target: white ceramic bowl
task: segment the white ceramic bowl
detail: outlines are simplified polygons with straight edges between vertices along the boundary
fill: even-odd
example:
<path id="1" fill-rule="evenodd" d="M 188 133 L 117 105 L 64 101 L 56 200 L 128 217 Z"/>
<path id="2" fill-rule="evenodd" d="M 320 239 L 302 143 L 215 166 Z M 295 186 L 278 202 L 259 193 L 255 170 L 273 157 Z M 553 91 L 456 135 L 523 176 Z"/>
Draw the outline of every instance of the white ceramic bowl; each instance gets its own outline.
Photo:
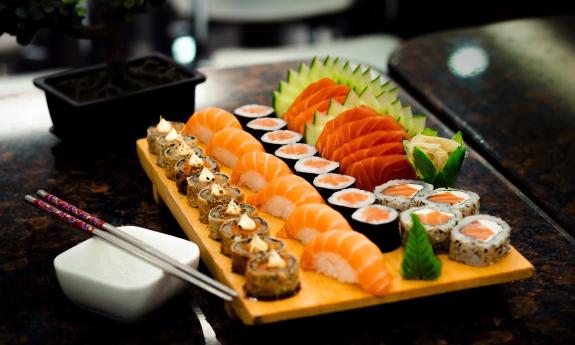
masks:
<path id="1" fill-rule="evenodd" d="M 156 267 L 97 238 L 91 238 L 73 247 L 57 256 L 54 261 L 58 281 L 66 296 L 83 308 L 121 321 L 133 323 L 142 319 L 184 288 L 187 284 Z M 196 244 L 183 239 L 135 226 L 125 226 L 120 228 L 135 237 L 149 244 L 187 265 L 197 268 L 199 261 L 199 250 Z"/>

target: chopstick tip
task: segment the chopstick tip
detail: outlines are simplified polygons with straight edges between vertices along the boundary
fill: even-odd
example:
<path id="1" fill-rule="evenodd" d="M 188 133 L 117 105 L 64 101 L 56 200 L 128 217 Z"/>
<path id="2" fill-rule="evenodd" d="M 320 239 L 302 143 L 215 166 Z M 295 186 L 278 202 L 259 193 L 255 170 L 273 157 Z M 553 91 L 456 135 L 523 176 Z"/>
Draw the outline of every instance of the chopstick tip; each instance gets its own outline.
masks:
<path id="1" fill-rule="evenodd" d="M 33 202 L 37 199 L 30 195 L 25 195 L 24 199 L 26 199 L 24 200 L 30 203 L 35 203 Z"/>
<path id="2" fill-rule="evenodd" d="M 42 189 L 37 190 L 36 192 L 39 196 L 44 197 L 47 195 L 48 195 L 48 193 Z"/>

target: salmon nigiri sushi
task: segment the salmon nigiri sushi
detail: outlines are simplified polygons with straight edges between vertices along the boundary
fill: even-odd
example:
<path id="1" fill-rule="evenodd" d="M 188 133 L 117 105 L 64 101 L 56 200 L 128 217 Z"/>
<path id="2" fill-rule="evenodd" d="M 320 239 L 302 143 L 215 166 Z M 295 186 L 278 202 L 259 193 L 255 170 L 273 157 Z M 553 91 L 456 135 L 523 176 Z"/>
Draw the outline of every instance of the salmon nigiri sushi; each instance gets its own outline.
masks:
<path id="1" fill-rule="evenodd" d="M 214 158 L 223 164 L 233 169 L 235 168 L 240 157 L 247 153 L 256 151 L 261 152 L 265 152 L 265 151 L 261 143 L 251 135 L 243 130 L 231 127 L 218 131 L 209 142 L 206 148 L 206 154 Z"/>
<path id="2" fill-rule="evenodd" d="M 239 129 L 243 129 L 240 123 L 234 115 L 222 109 L 215 107 L 207 107 L 195 112 L 188 120 L 183 130 L 183 134 L 192 135 L 196 136 L 203 144 L 208 144 L 214 135 L 216 133 L 220 130 L 225 128 L 232 127 Z"/>
<path id="3" fill-rule="evenodd" d="M 231 176 L 231 183 L 242 186 L 246 186 L 253 191 L 258 192 L 264 188 L 267 183 L 278 177 L 291 174 L 291 171 L 285 162 L 273 155 L 264 152 L 255 151 L 244 154 L 240 157 Z"/>
<path id="4" fill-rule="evenodd" d="M 301 267 L 305 270 L 313 270 L 345 283 L 352 283 L 360 285 L 363 290 L 375 296 L 384 296 L 389 289 L 392 277 L 385 263 L 384 258 L 379 248 L 364 235 L 354 231 L 338 230 L 332 230 L 321 234 L 306 246 L 301 257 Z"/>
<path id="5" fill-rule="evenodd" d="M 310 203 L 297 206 L 286 221 L 284 226 L 278 234 L 279 237 L 288 238 L 292 238 L 298 240 L 304 244 L 307 244 L 320 234 L 333 229 L 348 230 L 353 230 L 345 218 L 341 214 L 325 204 Z"/>
<path id="6" fill-rule="evenodd" d="M 255 194 L 251 195 L 246 198 L 246 202 L 272 215 L 286 220 L 296 207 L 299 205 L 310 203 L 323 203 L 323 198 L 311 184 L 301 177 L 291 174 L 279 177 L 273 180 L 265 186 L 262 190 Z"/>

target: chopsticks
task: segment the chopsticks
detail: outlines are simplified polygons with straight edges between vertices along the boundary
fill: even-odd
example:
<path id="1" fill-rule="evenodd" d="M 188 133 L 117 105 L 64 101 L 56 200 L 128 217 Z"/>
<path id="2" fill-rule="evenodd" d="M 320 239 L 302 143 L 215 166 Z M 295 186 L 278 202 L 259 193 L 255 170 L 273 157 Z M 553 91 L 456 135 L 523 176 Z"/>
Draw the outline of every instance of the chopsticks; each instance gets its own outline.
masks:
<path id="1" fill-rule="evenodd" d="M 238 296 L 236 291 L 226 286 L 190 267 L 179 262 L 164 253 L 108 223 L 47 192 L 43 190 L 38 190 L 36 194 L 53 204 L 51 204 L 29 195 L 24 196 L 26 201 L 44 211 L 87 233 L 98 237 L 111 244 L 116 246 L 145 260 L 163 270 L 177 277 L 201 288 L 225 300 L 229 301 Z"/>

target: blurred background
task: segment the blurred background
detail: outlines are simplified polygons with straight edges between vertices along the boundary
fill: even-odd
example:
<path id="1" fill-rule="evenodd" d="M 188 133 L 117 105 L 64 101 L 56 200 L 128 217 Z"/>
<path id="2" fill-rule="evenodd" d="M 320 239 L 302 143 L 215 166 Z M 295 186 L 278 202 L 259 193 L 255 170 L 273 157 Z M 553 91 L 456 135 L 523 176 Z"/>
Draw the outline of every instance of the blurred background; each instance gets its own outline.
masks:
<path id="1" fill-rule="evenodd" d="M 389 55 L 403 40 L 442 30 L 473 26 L 512 19 L 558 15 L 573 13 L 575 0 L 548 0 L 544 1 L 526 0 L 445 0 L 427 1 L 405 0 L 167 0 L 165 5 L 135 19 L 126 31 L 130 56 L 138 56 L 154 51 L 159 51 L 174 58 L 180 63 L 200 67 L 206 66 L 225 67 L 278 61 L 310 58 L 315 55 L 336 55 L 369 64 L 385 72 Z M 6 35 L 0 36 L 0 77 L 40 70 L 84 66 L 101 61 L 101 53 L 87 41 L 79 41 L 47 31 L 38 33 L 30 45 L 21 48 L 13 38 Z"/>

